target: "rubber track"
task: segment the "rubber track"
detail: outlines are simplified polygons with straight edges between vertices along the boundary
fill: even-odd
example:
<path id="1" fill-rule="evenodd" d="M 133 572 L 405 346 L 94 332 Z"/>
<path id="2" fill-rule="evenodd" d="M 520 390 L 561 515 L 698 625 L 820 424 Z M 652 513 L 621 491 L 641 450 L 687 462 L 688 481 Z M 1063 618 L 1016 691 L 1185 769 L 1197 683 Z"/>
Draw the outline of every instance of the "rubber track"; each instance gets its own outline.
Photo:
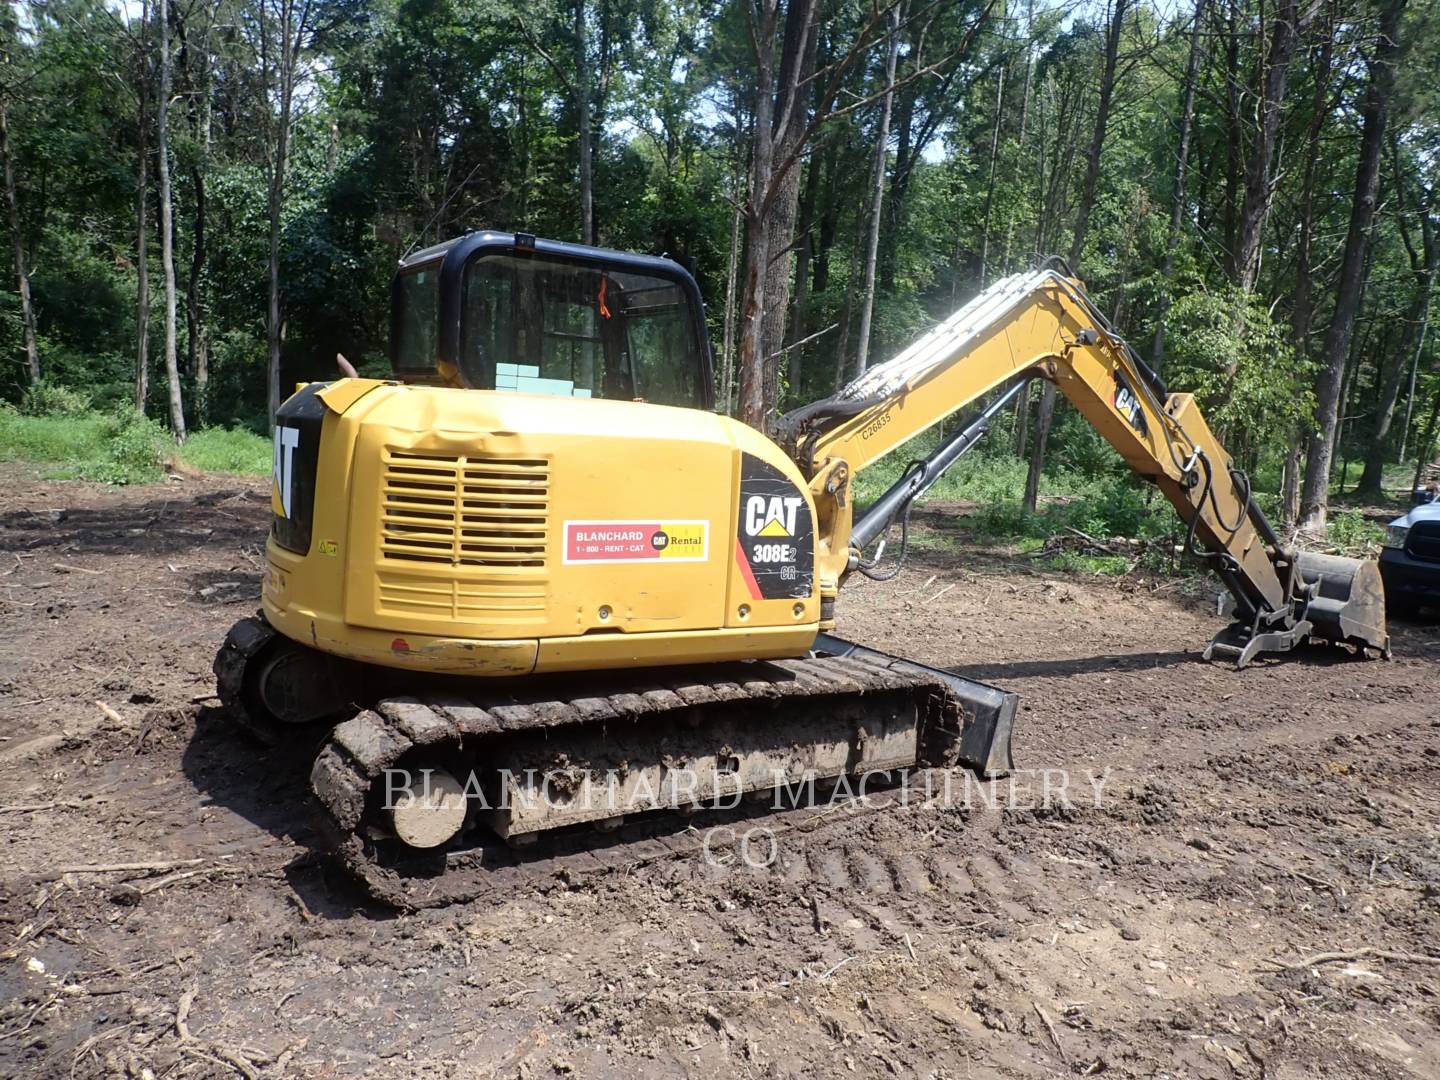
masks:
<path id="1" fill-rule="evenodd" d="M 614 832 L 559 830 L 518 851 L 499 841 L 408 863 L 406 874 L 377 863 L 364 836 L 371 789 L 393 765 L 418 746 L 438 750 L 455 745 L 474 755 L 476 740 L 498 739 L 513 733 L 627 720 L 680 718 L 698 710 L 716 715 L 748 703 L 784 701 L 798 710 L 868 695 L 905 697 L 918 705 L 922 751 L 930 763 L 945 763 L 942 746 L 958 735 L 963 720 L 960 707 L 943 682 L 914 665 L 849 657 L 822 657 L 792 660 L 743 662 L 706 668 L 703 677 L 678 671 L 673 678 L 614 691 L 615 683 L 573 687 L 577 692 L 560 699 L 480 701 L 442 694 L 388 698 L 335 727 L 312 767 L 312 789 L 323 813 L 322 826 L 341 865 L 378 901 L 403 910 L 441 906 L 600 876 L 654 862 L 694 856 L 702 852 L 706 835 L 697 829 L 677 829 L 672 815 L 640 815 Z M 741 830 L 758 827 L 780 833 L 815 827 L 826 808 L 768 811 L 752 807 L 727 820 Z"/>

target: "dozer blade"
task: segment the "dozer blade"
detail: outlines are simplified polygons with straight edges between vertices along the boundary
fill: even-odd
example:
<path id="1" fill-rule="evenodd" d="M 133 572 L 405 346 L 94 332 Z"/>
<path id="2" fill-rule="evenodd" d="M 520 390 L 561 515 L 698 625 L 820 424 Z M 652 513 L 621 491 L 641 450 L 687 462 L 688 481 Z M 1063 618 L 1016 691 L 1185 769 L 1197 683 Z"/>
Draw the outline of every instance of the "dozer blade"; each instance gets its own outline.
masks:
<path id="1" fill-rule="evenodd" d="M 996 777 L 1013 771 L 1011 744 L 1013 721 L 1019 698 L 1018 694 L 964 678 L 951 672 L 881 652 L 823 632 L 817 638 L 812 651 L 818 656 L 854 657 L 923 672 L 946 685 L 954 699 L 960 703 L 965 716 L 965 724 L 959 747 L 958 761 L 982 776 Z"/>

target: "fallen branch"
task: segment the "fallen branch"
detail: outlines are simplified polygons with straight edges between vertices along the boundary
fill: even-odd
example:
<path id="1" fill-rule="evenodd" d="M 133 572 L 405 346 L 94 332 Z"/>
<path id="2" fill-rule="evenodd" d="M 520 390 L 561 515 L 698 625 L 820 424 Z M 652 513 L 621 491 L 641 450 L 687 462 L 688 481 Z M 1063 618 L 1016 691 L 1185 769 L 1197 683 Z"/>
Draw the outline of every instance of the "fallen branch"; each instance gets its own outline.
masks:
<path id="1" fill-rule="evenodd" d="M 73 865 L 58 867 L 40 880 L 53 880 L 67 874 L 98 874 L 169 870 L 200 865 L 204 860 L 199 858 L 184 860 L 160 860 L 123 863 Z"/>
<path id="2" fill-rule="evenodd" d="M 192 1037 L 188 1027 L 188 1017 L 194 1001 L 198 993 L 198 986 L 192 985 L 178 999 L 174 1024 L 177 1035 L 181 1042 L 189 1042 Z"/>
<path id="3" fill-rule="evenodd" d="M 1368 958 L 1389 960 L 1405 963 L 1440 966 L 1440 956 L 1435 956 L 1367 946 L 1353 950 L 1317 953 L 1293 963 L 1269 958 L 1263 962 L 1273 964 L 1278 970 L 1299 970 L 1323 964 L 1348 962 Z"/>
<path id="4" fill-rule="evenodd" d="M 82 804 L 74 800 L 58 800 L 42 803 L 26 804 L 6 806 L 0 806 L 0 814 L 7 813 L 21 813 L 42 811 L 57 808 L 77 808 Z"/>
<path id="5" fill-rule="evenodd" d="M 104 575 L 106 571 L 60 563 L 52 564 L 55 569 L 66 572 L 76 572 L 93 575 Z"/>
<path id="6" fill-rule="evenodd" d="M 95 704 L 106 717 L 118 725 L 125 726 L 126 722 L 121 714 L 105 702 L 96 699 Z"/>
<path id="7" fill-rule="evenodd" d="M 1068 1057 L 1061 1043 L 1054 1025 L 1047 1013 L 1038 1002 L 1032 1002 L 1033 1007 L 1046 1029 L 1050 1038 L 1062 1060 L 1068 1067 L 1069 1063 Z"/>
<path id="8" fill-rule="evenodd" d="M 246 872 L 239 868 L 222 866 L 213 866 L 197 869 L 180 871 L 148 882 L 138 890 L 142 896 L 185 880 L 197 878 L 206 878 L 220 875 L 241 873 Z"/>

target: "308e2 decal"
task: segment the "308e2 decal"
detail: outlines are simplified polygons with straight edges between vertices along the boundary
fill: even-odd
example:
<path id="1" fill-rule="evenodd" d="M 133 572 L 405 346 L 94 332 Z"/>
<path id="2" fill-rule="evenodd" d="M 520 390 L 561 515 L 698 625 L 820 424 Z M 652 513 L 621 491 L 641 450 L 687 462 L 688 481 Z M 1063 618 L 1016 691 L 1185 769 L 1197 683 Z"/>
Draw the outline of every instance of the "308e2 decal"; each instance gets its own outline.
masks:
<path id="1" fill-rule="evenodd" d="M 813 585 L 814 529 L 810 507 L 802 491 L 777 468 L 749 454 L 743 454 L 736 545 L 737 565 L 753 599 L 805 598 L 810 596 Z"/>

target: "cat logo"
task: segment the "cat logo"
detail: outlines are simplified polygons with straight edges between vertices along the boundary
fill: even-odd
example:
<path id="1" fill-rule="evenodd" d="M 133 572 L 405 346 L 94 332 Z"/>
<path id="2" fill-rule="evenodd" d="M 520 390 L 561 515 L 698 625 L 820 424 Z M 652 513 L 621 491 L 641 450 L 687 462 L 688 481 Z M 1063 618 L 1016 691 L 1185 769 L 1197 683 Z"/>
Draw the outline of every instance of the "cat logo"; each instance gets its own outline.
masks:
<path id="1" fill-rule="evenodd" d="M 1117 371 L 1114 376 L 1117 385 L 1113 401 L 1116 409 L 1136 431 L 1143 435 L 1147 433 L 1147 424 L 1139 398 L 1124 376 Z"/>
<path id="2" fill-rule="evenodd" d="M 798 497 L 791 497 L 754 495 L 747 500 L 745 511 L 745 529 L 747 534 L 753 537 L 791 537 L 795 536 L 797 513 L 804 500 Z"/>
<path id="3" fill-rule="evenodd" d="M 293 482 L 294 478 L 293 465 L 294 453 L 300 442 L 300 432 L 298 428 L 277 425 L 274 429 L 273 438 L 273 478 L 279 506 L 282 517 L 291 518 L 293 499 Z"/>

